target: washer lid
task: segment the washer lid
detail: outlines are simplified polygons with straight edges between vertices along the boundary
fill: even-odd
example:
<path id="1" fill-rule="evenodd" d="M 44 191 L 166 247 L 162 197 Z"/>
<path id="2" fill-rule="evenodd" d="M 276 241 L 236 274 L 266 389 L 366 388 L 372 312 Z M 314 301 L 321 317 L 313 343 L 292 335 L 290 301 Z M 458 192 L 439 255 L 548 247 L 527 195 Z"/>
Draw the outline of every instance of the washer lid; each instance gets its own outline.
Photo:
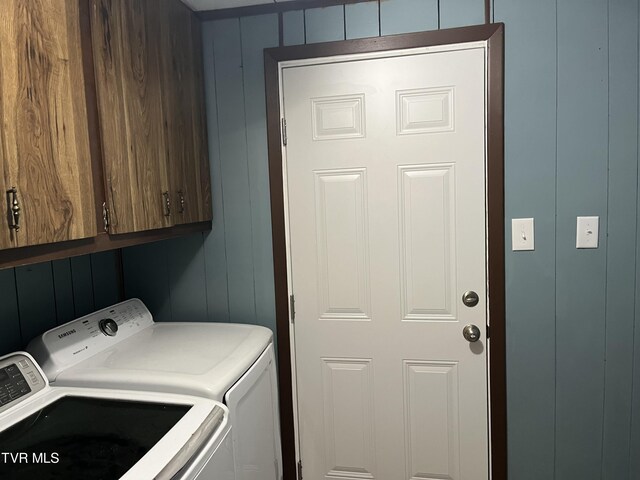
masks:
<path id="1" fill-rule="evenodd" d="M 222 401 L 224 394 L 250 367 L 271 342 L 272 332 L 264 327 L 232 324 L 196 323 L 157 323 L 97 354 L 60 372 L 53 378 L 45 371 L 53 385 L 85 386 L 133 389 L 191 394 Z"/>
<path id="2" fill-rule="evenodd" d="M 194 394 L 221 401 L 225 392 L 247 371 L 273 339 L 271 330 L 258 326 L 220 323 L 154 322 L 146 306 L 139 299 L 131 299 L 59 326 L 34 339 L 27 348 L 42 367 L 52 385 L 105 387 Z"/>

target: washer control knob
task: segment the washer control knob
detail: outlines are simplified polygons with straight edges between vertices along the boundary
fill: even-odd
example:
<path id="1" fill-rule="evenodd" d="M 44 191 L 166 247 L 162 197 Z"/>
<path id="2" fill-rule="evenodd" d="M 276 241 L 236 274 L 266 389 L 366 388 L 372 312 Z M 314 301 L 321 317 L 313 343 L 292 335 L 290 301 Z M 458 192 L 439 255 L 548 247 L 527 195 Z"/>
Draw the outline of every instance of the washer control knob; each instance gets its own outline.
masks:
<path id="1" fill-rule="evenodd" d="M 118 326 L 114 319 L 106 318 L 99 321 L 99 327 L 101 331 L 104 335 L 111 336 L 115 336 L 118 330 Z"/>

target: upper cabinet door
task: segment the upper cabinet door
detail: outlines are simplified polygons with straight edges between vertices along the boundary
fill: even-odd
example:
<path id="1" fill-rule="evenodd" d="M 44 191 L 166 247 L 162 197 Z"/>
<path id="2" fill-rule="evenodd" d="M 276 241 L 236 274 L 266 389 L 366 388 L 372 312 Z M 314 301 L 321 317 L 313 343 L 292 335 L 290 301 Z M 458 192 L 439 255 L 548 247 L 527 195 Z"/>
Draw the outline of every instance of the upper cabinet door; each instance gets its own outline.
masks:
<path id="1" fill-rule="evenodd" d="M 171 226 L 172 194 L 168 179 L 166 143 L 163 125 L 163 97 L 161 88 L 160 53 L 160 14 L 157 0 L 92 0 L 91 24 L 106 192 L 110 221 L 109 233 L 127 233 Z"/>
<path id="2" fill-rule="evenodd" d="M 3 0 L 0 13 L 0 184 L 3 214 L 0 219 L 0 248 L 34 245 L 89 237 L 97 235 L 83 70 L 78 3 L 65 0 Z"/>
<path id="3" fill-rule="evenodd" d="M 177 0 L 160 0 L 157 5 L 161 16 L 161 62 L 164 122 L 168 168 L 173 202 L 172 218 L 175 224 L 190 223 L 211 220 L 210 178 L 207 145 L 205 107 L 204 103 L 200 22 L 186 6 Z"/>

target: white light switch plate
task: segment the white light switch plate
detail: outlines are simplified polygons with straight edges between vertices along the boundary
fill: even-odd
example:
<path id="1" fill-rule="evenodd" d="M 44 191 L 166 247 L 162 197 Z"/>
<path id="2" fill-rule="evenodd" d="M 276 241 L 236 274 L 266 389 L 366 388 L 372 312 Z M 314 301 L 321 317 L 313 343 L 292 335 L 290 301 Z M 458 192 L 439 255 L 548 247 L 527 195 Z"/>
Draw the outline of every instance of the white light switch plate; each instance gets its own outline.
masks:
<path id="1" fill-rule="evenodd" d="M 521 251 L 534 250 L 534 218 L 521 218 L 519 219 L 512 219 L 512 251 Z"/>
<path id="2" fill-rule="evenodd" d="M 576 248 L 598 248 L 599 224 L 599 216 L 590 216 L 588 217 L 577 217 Z"/>

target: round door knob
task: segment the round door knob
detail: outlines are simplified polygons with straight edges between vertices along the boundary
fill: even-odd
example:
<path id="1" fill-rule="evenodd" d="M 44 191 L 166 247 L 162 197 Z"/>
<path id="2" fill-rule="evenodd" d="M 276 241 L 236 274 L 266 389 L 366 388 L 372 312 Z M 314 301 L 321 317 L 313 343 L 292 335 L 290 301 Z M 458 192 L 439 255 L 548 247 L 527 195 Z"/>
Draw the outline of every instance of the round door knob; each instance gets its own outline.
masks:
<path id="1" fill-rule="evenodd" d="M 463 335 L 466 340 L 470 342 L 475 342 L 479 340 L 481 335 L 481 333 L 478 327 L 474 325 L 470 324 L 464 327 L 463 331 Z"/>
<path id="2" fill-rule="evenodd" d="M 118 325 L 113 319 L 107 318 L 99 321 L 99 328 L 104 335 L 111 336 L 115 336 L 118 330 Z"/>
<path id="3" fill-rule="evenodd" d="M 463 294 L 462 299 L 463 303 L 468 307 L 473 307 L 477 305 L 479 301 L 479 297 L 477 293 L 473 291 L 468 291 Z"/>

